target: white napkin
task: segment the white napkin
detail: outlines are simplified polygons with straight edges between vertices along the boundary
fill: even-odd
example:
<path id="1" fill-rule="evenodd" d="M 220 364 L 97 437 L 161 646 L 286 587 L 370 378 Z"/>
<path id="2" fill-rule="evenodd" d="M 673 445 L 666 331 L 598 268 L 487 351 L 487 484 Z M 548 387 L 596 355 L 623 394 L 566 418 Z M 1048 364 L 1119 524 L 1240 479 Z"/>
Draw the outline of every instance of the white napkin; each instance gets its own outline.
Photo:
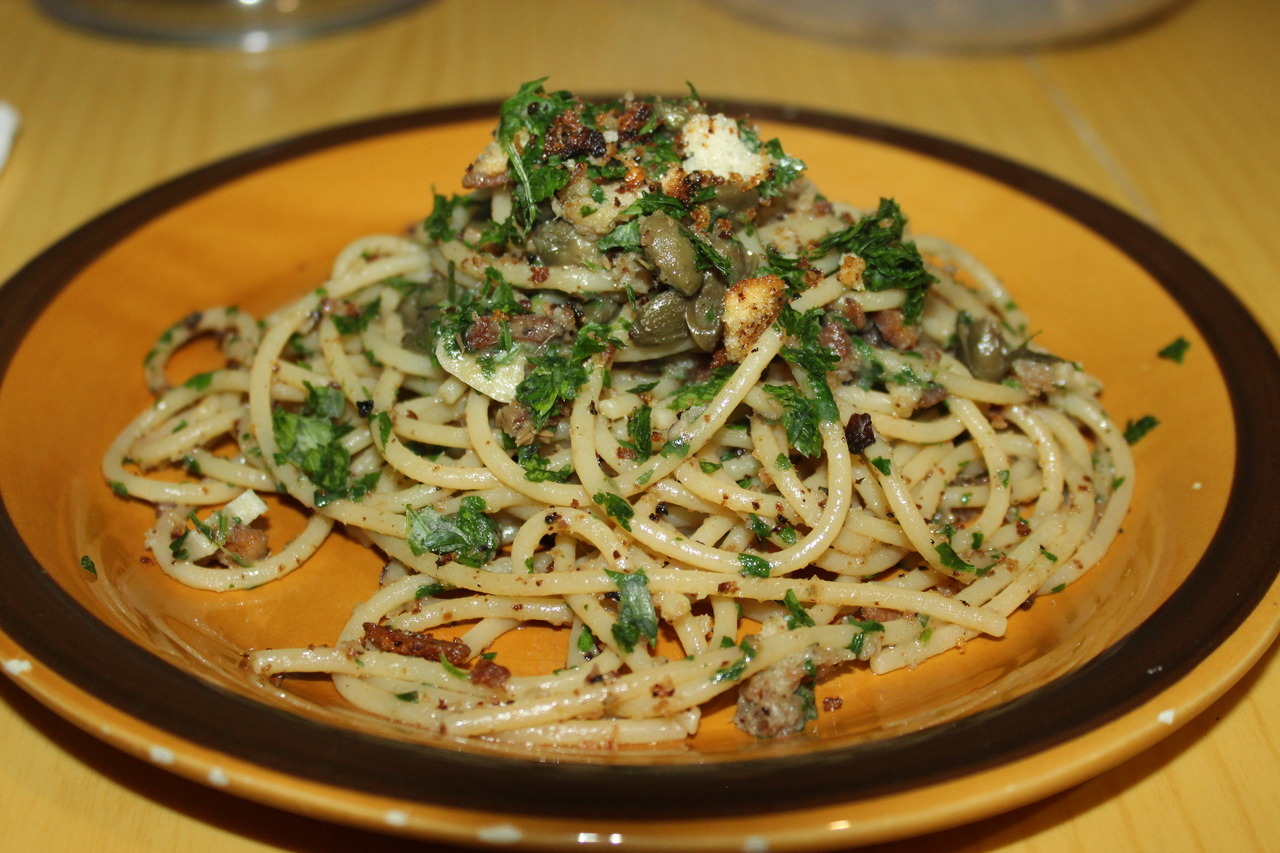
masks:
<path id="1" fill-rule="evenodd" d="M 8 102 L 0 100 L 0 170 L 2 170 L 8 158 L 11 148 L 13 139 L 17 132 L 19 125 L 19 116 L 17 110 Z"/>

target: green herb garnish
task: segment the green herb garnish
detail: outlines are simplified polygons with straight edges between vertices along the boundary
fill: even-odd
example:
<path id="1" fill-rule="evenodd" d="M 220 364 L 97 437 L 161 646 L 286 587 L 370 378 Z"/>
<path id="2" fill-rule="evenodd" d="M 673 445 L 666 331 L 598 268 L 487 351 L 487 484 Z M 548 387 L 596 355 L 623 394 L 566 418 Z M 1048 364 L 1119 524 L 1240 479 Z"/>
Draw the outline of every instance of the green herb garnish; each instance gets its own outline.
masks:
<path id="1" fill-rule="evenodd" d="M 413 553 L 418 556 L 428 552 L 442 556 L 451 555 L 458 563 L 478 568 L 492 560 L 497 552 L 499 541 L 497 524 L 485 514 L 486 505 L 484 499 L 473 495 L 462 499 L 459 510 L 455 515 L 447 516 L 428 506 L 419 511 L 406 508 L 406 538 Z"/>

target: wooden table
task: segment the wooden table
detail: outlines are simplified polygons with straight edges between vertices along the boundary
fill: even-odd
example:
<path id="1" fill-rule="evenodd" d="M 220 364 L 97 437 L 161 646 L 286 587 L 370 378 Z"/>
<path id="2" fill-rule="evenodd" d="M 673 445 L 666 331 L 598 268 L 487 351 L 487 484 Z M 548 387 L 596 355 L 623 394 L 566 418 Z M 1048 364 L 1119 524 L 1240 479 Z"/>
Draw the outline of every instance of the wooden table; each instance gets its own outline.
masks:
<path id="1" fill-rule="evenodd" d="M 505 96 L 524 80 L 550 75 L 553 87 L 587 91 L 680 91 L 690 79 L 708 96 L 783 102 L 870 118 L 953 138 L 1007 156 L 1074 183 L 1149 221 L 1204 262 L 1238 294 L 1273 336 L 1280 336 L 1280 242 L 1273 237 L 1280 204 L 1280 10 L 1268 0 L 1200 0 L 1125 36 L 1066 48 L 1014 54 L 901 54 L 772 33 L 704 2 L 607 3 L 439 0 L 375 26 L 257 54 L 137 44 L 97 37 L 56 25 L 23 0 L 0 0 L 0 96 L 19 107 L 25 123 L 0 185 L 0 281 L 81 221 L 166 178 L 276 138 L 391 111 Z M 1078 787 L 1018 811 L 884 850 L 1280 850 L 1280 662 L 1273 648 L 1243 680 L 1206 712 L 1142 755 Z M 239 801 L 138 762 L 78 731 L 0 678 L 0 847 L 5 850 L 224 851 L 366 849 L 385 839 Z"/>

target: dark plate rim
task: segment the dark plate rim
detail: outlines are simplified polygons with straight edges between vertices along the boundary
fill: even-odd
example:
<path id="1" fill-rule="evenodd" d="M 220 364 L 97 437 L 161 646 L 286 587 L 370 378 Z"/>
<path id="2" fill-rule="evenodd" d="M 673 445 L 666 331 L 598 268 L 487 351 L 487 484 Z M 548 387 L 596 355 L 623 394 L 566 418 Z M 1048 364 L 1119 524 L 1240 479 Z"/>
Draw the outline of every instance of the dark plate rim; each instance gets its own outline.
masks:
<path id="1" fill-rule="evenodd" d="M 879 797 L 987 770 L 1056 746 L 1116 719 L 1174 685 L 1240 626 L 1266 594 L 1280 570 L 1280 528 L 1273 520 L 1271 484 L 1280 473 L 1280 444 L 1270 440 L 1265 427 L 1280 410 L 1280 359 L 1266 335 L 1231 292 L 1206 268 L 1154 229 L 1093 195 L 1003 157 L 915 131 L 846 116 L 768 104 L 714 101 L 724 111 L 817 128 L 896 146 L 993 178 L 1062 212 L 1120 250 L 1150 274 L 1182 308 L 1208 342 L 1228 390 L 1236 425 L 1238 450 L 1226 512 L 1233 529 L 1251 531 L 1247 543 L 1221 525 L 1191 575 L 1147 621 L 1084 666 L 1006 704 L 916 732 L 863 744 L 796 755 L 673 765 L 528 761 L 415 744 L 335 728 L 258 703 L 203 681 L 127 641 L 65 594 L 26 548 L 0 496 L 0 563 L 6 570 L 6 592 L 0 599 L 0 630 L 77 689 L 147 725 L 202 748 L 311 783 L 429 806 L 547 817 L 660 821 L 717 815 L 774 813 Z M 499 104 L 492 102 L 401 113 L 329 128 L 248 151 L 185 174 L 132 198 L 76 229 L 20 269 L 0 291 L 0 364 L 6 374 L 24 336 L 50 301 L 89 263 L 149 221 L 209 190 L 284 161 L 368 138 L 495 115 Z M 137 684 L 161 684 L 164 688 L 140 694 Z M 1226 581 L 1216 567 L 1234 566 Z"/>

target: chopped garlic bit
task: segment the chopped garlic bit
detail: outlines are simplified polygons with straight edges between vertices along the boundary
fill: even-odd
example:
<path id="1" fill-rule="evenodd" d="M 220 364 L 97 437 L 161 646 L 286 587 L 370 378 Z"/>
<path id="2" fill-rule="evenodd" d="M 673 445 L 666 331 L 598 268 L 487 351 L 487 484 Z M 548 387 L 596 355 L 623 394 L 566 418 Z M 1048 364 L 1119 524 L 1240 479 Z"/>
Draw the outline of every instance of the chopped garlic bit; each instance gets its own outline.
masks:
<path id="1" fill-rule="evenodd" d="M 229 524 L 237 523 L 243 525 L 248 525 L 265 513 L 269 507 L 251 490 L 247 490 L 230 502 L 221 510 L 211 513 L 202 523 L 212 529 L 217 530 L 219 517 L 226 518 Z M 220 547 L 198 530 L 189 531 L 182 545 L 187 554 L 187 559 L 193 562 L 204 558 L 216 552 Z"/>

